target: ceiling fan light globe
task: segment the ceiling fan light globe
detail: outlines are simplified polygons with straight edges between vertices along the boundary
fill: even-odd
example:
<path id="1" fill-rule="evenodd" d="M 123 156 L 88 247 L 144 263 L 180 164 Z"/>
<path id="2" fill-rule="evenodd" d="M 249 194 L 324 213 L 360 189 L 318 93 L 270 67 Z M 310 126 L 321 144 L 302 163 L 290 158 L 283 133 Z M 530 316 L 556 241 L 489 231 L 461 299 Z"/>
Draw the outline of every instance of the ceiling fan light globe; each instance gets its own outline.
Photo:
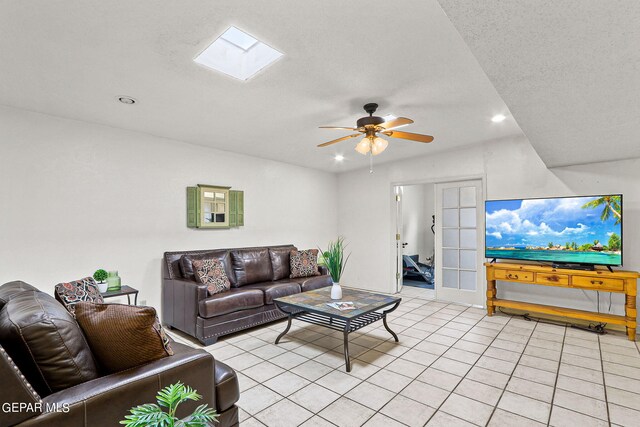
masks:
<path id="1" fill-rule="evenodd" d="M 355 150 L 356 151 L 362 155 L 366 155 L 371 149 L 371 143 L 369 139 L 365 137 L 356 145 Z"/>
<path id="2" fill-rule="evenodd" d="M 376 137 L 371 145 L 371 149 L 372 155 L 377 155 L 381 153 L 386 149 L 388 145 L 388 141 L 385 140 L 379 137 Z"/>

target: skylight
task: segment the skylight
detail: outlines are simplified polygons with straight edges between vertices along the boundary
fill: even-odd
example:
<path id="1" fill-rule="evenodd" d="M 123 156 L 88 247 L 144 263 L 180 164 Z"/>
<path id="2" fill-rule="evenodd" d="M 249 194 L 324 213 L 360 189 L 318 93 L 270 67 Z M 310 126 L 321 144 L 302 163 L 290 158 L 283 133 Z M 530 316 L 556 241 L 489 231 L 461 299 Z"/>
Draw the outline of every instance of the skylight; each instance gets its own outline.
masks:
<path id="1" fill-rule="evenodd" d="M 193 60 L 197 63 L 241 80 L 246 81 L 260 71 L 280 58 L 283 54 L 237 28 L 232 26 L 228 29 L 199 55 Z"/>

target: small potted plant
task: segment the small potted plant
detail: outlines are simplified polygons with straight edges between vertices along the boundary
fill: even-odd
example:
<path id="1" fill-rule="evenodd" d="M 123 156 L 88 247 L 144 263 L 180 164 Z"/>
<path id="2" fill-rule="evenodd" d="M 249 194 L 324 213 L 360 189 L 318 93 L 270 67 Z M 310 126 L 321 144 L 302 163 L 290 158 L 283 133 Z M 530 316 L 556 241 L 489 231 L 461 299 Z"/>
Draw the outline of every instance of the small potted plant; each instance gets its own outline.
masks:
<path id="1" fill-rule="evenodd" d="M 130 409 L 130 415 L 126 415 L 124 420 L 119 423 L 129 427 L 209 427 L 213 422 L 217 422 L 218 415 L 214 409 L 209 408 L 207 404 L 199 405 L 192 414 L 182 419 L 178 419 L 175 415 L 179 405 L 187 400 L 198 401 L 203 397 L 190 387 L 179 382 L 168 386 L 159 391 L 156 397 L 158 404 L 145 404 L 134 407 Z M 166 413 L 162 408 L 166 408 Z"/>
<path id="2" fill-rule="evenodd" d="M 343 237 L 339 237 L 334 243 L 333 241 L 329 242 L 327 250 L 325 251 L 320 250 L 325 264 L 330 273 L 333 284 L 331 291 L 331 299 L 342 299 L 342 290 L 339 283 L 350 254 L 345 257 L 344 252 L 345 246 Z"/>
<path id="3" fill-rule="evenodd" d="M 107 279 L 108 273 L 103 269 L 98 269 L 93 275 L 94 280 L 97 282 L 98 288 L 101 293 L 103 293 L 107 291 L 108 285 L 105 281 Z"/>

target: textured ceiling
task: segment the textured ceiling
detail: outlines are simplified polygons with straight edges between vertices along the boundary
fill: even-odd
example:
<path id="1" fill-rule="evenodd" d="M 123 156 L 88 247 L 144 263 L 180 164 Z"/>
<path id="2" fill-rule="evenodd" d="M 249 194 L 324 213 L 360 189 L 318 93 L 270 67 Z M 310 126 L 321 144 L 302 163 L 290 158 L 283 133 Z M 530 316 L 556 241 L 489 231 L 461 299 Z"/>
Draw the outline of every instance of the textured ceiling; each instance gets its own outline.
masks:
<path id="1" fill-rule="evenodd" d="M 548 167 L 640 157 L 640 0 L 563 0 L 559 1 L 487 0 L 479 1 L 439 0 L 443 8 L 468 45 L 537 152 Z"/>
<path id="2" fill-rule="evenodd" d="M 376 162 L 402 159 L 523 133 L 511 117 L 497 125 L 488 120 L 496 113 L 511 115 L 497 92 L 436 0 L 386 1 L 234 1 L 97 1 L 67 2 L 37 0 L 0 3 L 0 104 L 90 122 L 94 122 L 329 171 L 340 171 L 368 166 L 368 159 L 352 151 L 357 139 L 322 149 L 315 145 L 348 134 L 337 131 L 316 129 L 321 125 L 353 125 L 364 113 L 360 107 L 367 102 L 379 102 L 381 116 L 389 113 L 412 118 L 416 123 L 402 130 L 435 135 L 436 141 L 429 145 L 395 139 Z M 242 82 L 196 65 L 192 59 L 232 24 L 285 53 L 283 58 L 248 82 Z M 115 101 L 118 95 L 129 95 L 140 101 L 132 107 Z M 336 164 L 332 156 L 338 152 L 347 156 L 344 164 Z M 623 123 L 616 117 L 615 126 L 637 126 L 637 122 Z M 495 57 L 496 46 L 488 51 Z"/>

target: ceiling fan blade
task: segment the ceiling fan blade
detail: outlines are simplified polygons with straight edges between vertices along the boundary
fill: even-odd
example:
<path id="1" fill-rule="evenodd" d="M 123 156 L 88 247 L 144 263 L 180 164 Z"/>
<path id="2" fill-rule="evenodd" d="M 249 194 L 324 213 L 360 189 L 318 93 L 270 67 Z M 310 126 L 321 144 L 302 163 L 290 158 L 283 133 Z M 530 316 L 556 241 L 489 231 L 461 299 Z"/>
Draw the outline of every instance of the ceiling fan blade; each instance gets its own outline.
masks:
<path id="1" fill-rule="evenodd" d="M 390 137 L 403 139 L 421 142 L 426 143 L 432 142 L 435 138 L 433 136 L 420 134 L 412 133 L 397 131 L 385 131 L 384 134 Z"/>
<path id="2" fill-rule="evenodd" d="M 351 127 L 343 127 L 325 126 L 321 126 L 318 128 L 325 129 L 332 129 L 347 130 L 351 130 L 355 131 L 359 129 Z"/>
<path id="3" fill-rule="evenodd" d="M 390 130 L 397 127 L 407 125 L 413 123 L 413 120 L 406 118 L 402 117 L 398 117 L 390 121 L 382 123 L 376 126 L 386 129 L 384 130 Z"/>
<path id="4" fill-rule="evenodd" d="M 320 144 L 316 147 L 323 147 L 337 143 L 342 141 L 348 139 L 360 136 L 362 135 L 358 133 L 359 134 L 354 134 L 340 138 L 330 141 Z"/>

